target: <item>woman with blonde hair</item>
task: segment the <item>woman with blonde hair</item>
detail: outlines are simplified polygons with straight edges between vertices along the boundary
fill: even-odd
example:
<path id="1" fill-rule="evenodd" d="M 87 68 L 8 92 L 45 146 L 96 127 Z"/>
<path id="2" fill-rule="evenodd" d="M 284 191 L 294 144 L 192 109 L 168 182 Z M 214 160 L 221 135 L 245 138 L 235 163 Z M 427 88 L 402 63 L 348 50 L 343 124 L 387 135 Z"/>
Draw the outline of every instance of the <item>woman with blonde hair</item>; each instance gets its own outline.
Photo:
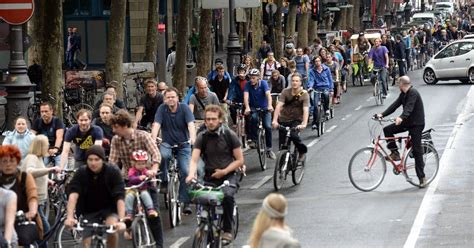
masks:
<path id="1" fill-rule="evenodd" d="M 28 154 L 25 158 L 23 163 L 20 169 L 32 175 L 35 180 L 38 196 L 38 213 L 41 218 L 43 225 L 44 233 L 49 232 L 50 226 L 43 210 L 48 200 L 48 174 L 52 172 L 58 172 L 61 170 L 59 168 L 54 166 L 49 168 L 45 167 L 43 158 L 49 156 L 48 150 L 49 146 L 48 138 L 44 135 L 37 135 L 33 140 L 30 146 Z"/>
<path id="2" fill-rule="evenodd" d="M 283 195 L 275 193 L 270 193 L 264 200 L 260 211 L 255 220 L 249 241 L 251 248 L 297 248 L 301 247 L 298 241 L 291 236 L 291 232 L 289 228 L 285 223 L 285 217 L 287 213 L 287 200 Z"/>

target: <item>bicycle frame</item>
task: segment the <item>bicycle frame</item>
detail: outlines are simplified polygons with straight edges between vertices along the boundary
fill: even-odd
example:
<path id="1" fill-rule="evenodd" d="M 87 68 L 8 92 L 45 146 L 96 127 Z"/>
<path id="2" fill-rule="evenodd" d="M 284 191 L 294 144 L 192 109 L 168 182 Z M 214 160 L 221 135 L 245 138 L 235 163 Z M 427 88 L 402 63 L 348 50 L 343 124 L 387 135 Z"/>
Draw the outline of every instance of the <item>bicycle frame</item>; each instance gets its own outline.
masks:
<path id="1" fill-rule="evenodd" d="M 403 161 L 404 161 L 406 156 L 408 155 L 408 151 L 409 147 L 408 146 L 411 142 L 411 137 L 409 136 L 404 136 L 385 138 L 381 138 L 379 134 L 376 139 L 374 141 L 374 151 L 368 163 L 367 167 L 370 169 L 373 165 L 377 157 L 378 151 L 382 152 L 384 156 L 388 156 L 389 154 L 388 153 L 383 146 L 382 147 L 381 141 L 399 141 L 401 144 L 401 140 L 405 140 L 405 143 L 403 151 L 400 162 L 398 163 L 393 160 L 390 158 L 389 160 L 396 172 L 400 173 L 401 172 L 406 169 L 406 166 Z"/>

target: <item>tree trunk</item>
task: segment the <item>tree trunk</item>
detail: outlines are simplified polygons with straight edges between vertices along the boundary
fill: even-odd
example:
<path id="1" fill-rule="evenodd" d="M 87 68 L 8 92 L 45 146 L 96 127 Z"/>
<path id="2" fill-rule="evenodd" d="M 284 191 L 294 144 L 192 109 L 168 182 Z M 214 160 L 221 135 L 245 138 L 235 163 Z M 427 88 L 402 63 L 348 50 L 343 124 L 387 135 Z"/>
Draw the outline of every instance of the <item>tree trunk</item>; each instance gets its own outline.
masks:
<path id="1" fill-rule="evenodd" d="M 300 16 L 299 20 L 298 21 L 298 30 L 297 43 L 297 47 L 299 47 L 303 48 L 308 46 L 308 27 L 309 17 L 309 13 L 308 11 L 304 11 Z"/>
<path id="2" fill-rule="evenodd" d="M 146 45 L 145 52 L 144 61 L 148 62 L 150 61 L 156 64 L 156 55 L 158 38 L 157 34 L 158 14 L 158 0 L 149 0 L 148 3 L 148 17 L 147 28 Z"/>
<path id="3" fill-rule="evenodd" d="M 210 37 L 212 37 L 212 9 L 201 9 L 200 15 L 199 38 L 199 48 L 197 54 L 197 75 L 203 76 L 207 76 L 207 73 L 211 70 L 212 62 L 212 42 L 210 42 Z"/>
<path id="4" fill-rule="evenodd" d="M 353 27 L 353 16 L 352 16 L 354 12 L 353 13 L 353 8 L 348 8 L 346 11 L 346 28 L 347 30 Z"/>
<path id="5" fill-rule="evenodd" d="M 275 45 L 274 50 L 275 56 L 278 60 L 279 59 L 283 53 L 283 41 L 282 22 L 282 14 L 281 9 L 283 6 L 283 0 L 276 0 L 277 8 L 277 10 L 275 14 Z"/>
<path id="6" fill-rule="evenodd" d="M 190 0 L 180 0 L 179 7 L 177 25 L 178 34 L 177 37 L 177 43 L 176 60 L 173 77 L 173 85 L 182 93 L 184 93 L 186 86 L 186 59 L 188 38 L 189 34 L 188 29 L 188 12 L 189 4 Z"/>
<path id="7" fill-rule="evenodd" d="M 308 44 L 312 44 L 313 40 L 318 37 L 317 35 L 317 31 L 318 27 L 317 26 L 317 21 L 313 20 L 310 16 L 308 22 Z"/>
<path id="8" fill-rule="evenodd" d="M 45 0 L 43 6 L 49 6 L 43 10 L 44 15 L 40 16 L 44 28 L 42 34 L 42 39 L 47 42 L 42 43 L 43 47 L 41 47 L 42 55 L 43 78 L 42 91 L 42 96 L 43 100 L 50 101 L 47 97 L 49 93 L 56 101 L 53 102 L 55 114 L 61 118 L 63 117 L 62 108 L 62 102 L 63 98 L 62 89 L 63 84 L 62 71 L 62 56 L 61 49 L 63 45 L 63 39 L 61 30 L 62 28 L 62 19 L 63 15 L 62 8 L 62 0 Z"/>
<path id="9" fill-rule="evenodd" d="M 125 33 L 126 2 L 126 0 L 114 0 L 111 4 L 111 13 L 109 25 L 108 42 L 107 48 L 106 63 L 106 77 L 108 82 L 115 80 L 119 83 L 115 85 L 117 93 L 118 98 L 123 99 L 123 89 L 121 83 L 123 80 L 123 70 L 122 66 L 123 62 L 123 56 Z"/>
<path id="10" fill-rule="evenodd" d="M 346 11 L 347 13 L 346 9 L 341 9 L 339 16 L 340 16 L 340 19 L 337 27 L 336 30 L 341 30 L 346 29 Z"/>
<path id="11" fill-rule="evenodd" d="M 376 7 L 377 9 L 377 17 L 379 17 L 379 16 L 383 18 L 384 14 L 386 8 L 387 0 L 379 0 Z M 425 0 L 421 0 L 423 1 Z"/>
<path id="12" fill-rule="evenodd" d="M 353 5 L 353 16 L 352 14 L 353 22 L 353 27 L 354 31 L 360 31 L 361 19 L 362 19 L 360 16 L 360 7 L 361 1 L 359 0 L 351 0 L 351 4 Z"/>
<path id="13" fill-rule="evenodd" d="M 43 34 L 44 34 L 43 29 L 43 23 L 45 0 L 34 0 L 35 7 L 34 14 L 27 24 L 28 26 L 28 33 L 31 37 L 33 42 L 31 46 L 28 50 L 28 66 L 35 62 L 40 65 L 44 64 L 43 63 L 42 58 Z"/>
<path id="14" fill-rule="evenodd" d="M 287 20 L 287 23 L 285 33 L 286 37 L 290 36 L 294 36 L 295 33 L 296 19 L 298 7 L 298 5 L 294 4 L 290 4 L 289 9 Z"/>
<path id="15" fill-rule="evenodd" d="M 257 58 L 257 54 L 262 40 L 263 38 L 263 29 L 262 12 L 262 8 L 261 6 L 256 8 L 252 8 L 252 20 L 251 24 L 252 36 L 252 53 L 254 58 Z"/>

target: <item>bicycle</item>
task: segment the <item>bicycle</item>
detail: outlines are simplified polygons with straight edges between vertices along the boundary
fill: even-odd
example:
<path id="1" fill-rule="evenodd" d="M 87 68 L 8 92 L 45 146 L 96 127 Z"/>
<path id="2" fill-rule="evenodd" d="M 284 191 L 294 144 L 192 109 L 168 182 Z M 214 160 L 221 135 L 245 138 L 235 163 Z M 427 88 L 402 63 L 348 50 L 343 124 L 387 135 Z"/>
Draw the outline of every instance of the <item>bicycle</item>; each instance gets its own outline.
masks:
<path id="1" fill-rule="evenodd" d="M 245 119 L 244 110 L 243 112 L 244 105 L 243 103 L 239 103 L 233 102 L 229 104 L 231 105 L 231 106 L 236 108 L 236 116 L 235 131 L 238 137 L 240 138 L 243 148 L 246 148 L 246 134 L 245 127 L 246 123 Z"/>
<path id="2" fill-rule="evenodd" d="M 363 148 L 355 152 L 350 161 L 348 168 L 349 179 L 355 188 L 365 192 L 371 191 L 377 188 L 382 182 L 386 173 L 386 167 L 385 156 L 393 166 L 393 173 L 396 175 L 403 174 L 407 182 L 420 188 L 420 184 L 413 179 L 416 177 L 415 164 L 413 153 L 413 148 L 411 145 L 411 136 L 385 138 L 381 138 L 381 131 L 377 133 L 376 128 L 386 122 L 393 122 L 393 119 L 385 120 L 383 119 L 371 118 L 377 122 L 371 128 L 369 120 L 369 127 L 372 138 L 372 146 Z M 439 157 L 431 139 L 432 128 L 422 132 L 422 144 L 423 158 L 425 165 L 424 170 L 426 177 L 426 185 L 432 182 L 438 173 L 439 165 Z M 404 139 L 403 151 L 400 162 L 396 162 L 389 157 L 387 152 L 380 142 L 391 140 L 398 141 L 401 147 Z"/>
<path id="3" fill-rule="evenodd" d="M 325 123 L 331 115 L 331 103 L 330 106 L 330 113 L 328 117 L 327 118 L 326 113 L 324 109 L 323 96 L 323 91 L 321 90 L 314 90 L 314 97 L 318 96 L 318 101 L 317 106 L 312 106 L 317 109 L 315 110 L 316 112 L 315 124 L 317 125 L 316 131 L 317 129 L 317 137 L 319 137 L 324 134 L 325 130 Z M 332 112 L 332 116 L 334 116 L 334 112 Z"/>
<path id="4" fill-rule="evenodd" d="M 84 229 L 88 229 L 92 231 L 92 238 L 90 247 L 103 248 L 107 247 L 107 238 L 103 236 L 105 235 L 103 234 L 113 234 L 117 231 L 116 230 L 113 225 L 108 225 L 96 223 L 89 224 L 87 220 L 81 220 L 75 227 L 74 229 L 79 232 L 86 230 Z"/>
<path id="5" fill-rule="evenodd" d="M 146 184 L 156 182 L 162 182 L 158 179 L 147 178 L 140 183 L 141 184 L 125 187 L 125 191 L 128 192 L 130 191 L 133 192 L 135 200 L 135 211 L 134 218 L 131 224 L 132 238 L 133 243 L 134 247 L 150 247 L 155 246 L 156 242 L 154 241 L 153 236 L 150 232 L 149 226 L 147 221 L 145 207 L 141 200 L 139 188 L 140 188 Z"/>
<path id="6" fill-rule="evenodd" d="M 265 155 L 266 149 L 266 132 L 263 126 L 263 120 L 262 115 L 264 115 L 268 110 L 260 108 L 256 108 L 256 109 L 251 111 L 251 114 L 256 113 L 258 118 L 257 123 L 258 130 L 257 131 L 257 150 L 259 161 L 260 166 L 263 172 L 267 167 L 266 160 L 266 153 Z"/>
<path id="7" fill-rule="evenodd" d="M 382 69 L 375 69 L 374 67 L 373 72 L 373 76 L 375 81 L 373 83 L 374 87 L 373 88 L 373 94 L 375 99 L 376 105 L 383 105 L 384 102 L 383 89 L 384 86 L 382 81 L 381 83 L 379 79 L 379 74 Z"/>
<path id="8" fill-rule="evenodd" d="M 124 96 L 124 103 L 128 110 L 132 110 L 139 106 L 141 98 L 145 94 L 144 85 L 144 79 L 140 74 L 149 71 L 146 69 L 138 71 L 129 73 L 128 73 L 124 75 L 125 77 L 134 76 L 132 79 L 135 83 L 135 91 L 132 97 L 129 95 L 127 84 L 125 79 L 122 83 Z M 134 108 L 130 105 L 134 100 L 136 104 Z"/>
<path id="9" fill-rule="evenodd" d="M 352 82 L 353 86 L 356 86 L 356 81 L 358 80 L 360 86 L 364 86 L 364 79 L 366 75 L 366 66 L 365 57 L 369 53 L 365 52 L 362 54 L 358 53 L 354 55 L 354 63 L 352 64 L 353 68 L 352 73 Z"/>
<path id="10" fill-rule="evenodd" d="M 296 146 L 294 148 L 292 152 L 291 147 L 291 132 L 298 132 L 299 130 L 295 127 L 290 127 L 279 125 L 279 130 L 286 131 L 285 141 L 282 146 L 277 156 L 273 178 L 273 182 L 275 190 L 276 191 L 280 190 L 285 182 L 290 172 L 291 172 L 292 180 L 295 186 L 296 185 L 300 184 L 303 178 L 304 174 L 304 170 L 306 158 L 302 162 L 297 160 L 299 160 L 299 153 Z"/>
<path id="11" fill-rule="evenodd" d="M 215 187 L 203 185 L 194 180 L 192 183 L 194 189 L 189 191 L 191 201 L 197 205 L 197 220 L 198 226 L 194 234 L 192 248 L 203 247 L 222 247 L 224 244 L 221 236 L 223 231 L 223 208 L 222 204 L 224 197 L 223 188 L 227 186 L 232 187 L 237 187 L 236 185 L 232 185 L 226 180 L 222 185 Z M 234 240 L 237 237 L 239 225 L 239 213 L 237 204 L 234 203 L 232 228 Z"/>

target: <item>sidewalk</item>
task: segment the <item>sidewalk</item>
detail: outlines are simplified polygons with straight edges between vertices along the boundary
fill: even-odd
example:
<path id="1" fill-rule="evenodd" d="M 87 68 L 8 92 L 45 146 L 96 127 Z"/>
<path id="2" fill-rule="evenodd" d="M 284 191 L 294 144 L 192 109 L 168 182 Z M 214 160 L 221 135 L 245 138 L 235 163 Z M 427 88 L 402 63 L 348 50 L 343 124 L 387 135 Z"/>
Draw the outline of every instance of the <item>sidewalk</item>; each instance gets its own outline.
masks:
<path id="1" fill-rule="evenodd" d="M 472 135 L 474 132 L 474 86 L 471 86 L 470 90 L 466 98 L 466 103 L 461 114 L 459 115 L 451 137 L 447 145 L 443 156 L 440 162 L 440 170 L 436 180 L 428 187 L 426 194 L 421 205 L 410 234 L 404 247 L 473 247 L 474 241 L 474 156 L 474 139 Z"/>

